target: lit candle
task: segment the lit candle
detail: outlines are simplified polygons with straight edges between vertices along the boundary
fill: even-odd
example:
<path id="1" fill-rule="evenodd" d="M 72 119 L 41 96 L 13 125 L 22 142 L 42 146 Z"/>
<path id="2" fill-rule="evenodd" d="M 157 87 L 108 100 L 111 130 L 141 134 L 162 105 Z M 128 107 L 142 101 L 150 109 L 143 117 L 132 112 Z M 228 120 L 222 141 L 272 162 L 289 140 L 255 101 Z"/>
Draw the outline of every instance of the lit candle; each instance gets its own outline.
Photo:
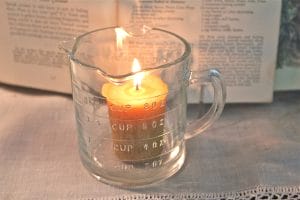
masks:
<path id="1" fill-rule="evenodd" d="M 157 157 L 162 152 L 165 143 L 163 139 L 164 123 L 164 117 L 166 98 L 168 91 L 168 87 L 158 76 L 152 75 L 145 75 L 143 72 L 135 74 L 134 79 L 120 85 L 116 85 L 112 83 L 107 83 L 102 86 L 102 95 L 106 97 L 109 110 L 109 117 L 111 126 L 113 143 L 113 150 L 120 160 L 137 162 Z M 134 58 L 132 69 L 133 72 L 137 72 L 141 70 L 138 60 Z"/>

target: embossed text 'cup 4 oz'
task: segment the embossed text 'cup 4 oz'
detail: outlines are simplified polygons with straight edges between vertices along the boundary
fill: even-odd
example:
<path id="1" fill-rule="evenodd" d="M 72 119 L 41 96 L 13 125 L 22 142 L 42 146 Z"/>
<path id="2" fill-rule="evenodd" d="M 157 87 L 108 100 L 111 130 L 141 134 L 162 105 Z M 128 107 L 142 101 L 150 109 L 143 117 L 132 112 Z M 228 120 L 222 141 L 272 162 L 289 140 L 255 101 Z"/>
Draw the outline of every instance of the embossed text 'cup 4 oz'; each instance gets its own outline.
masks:
<path id="1" fill-rule="evenodd" d="M 185 39 L 172 32 L 156 28 L 150 28 L 146 26 L 122 28 L 114 27 L 95 30 L 77 37 L 74 41 L 64 42 L 60 45 L 68 53 L 71 64 L 71 72 L 74 104 L 77 125 L 80 156 L 83 164 L 90 173 L 99 180 L 111 184 L 128 187 L 133 186 L 141 186 L 166 179 L 178 171 L 184 163 L 185 157 L 185 140 L 201 132 L 211 125 L 220 115 L 224 106 L 226 92 L 219 72 L 214 69 L 203 71 L 190 71 L 189 67 L 191 54 L 191 47 Z M 190 122 L 186 122 L 187 98 L 187 87 L 192 84 L 197 84 L 200 89 L 203 84 L 211 84 L 214 92 L 213 103 L 207 113 L 201 118 Z"/>

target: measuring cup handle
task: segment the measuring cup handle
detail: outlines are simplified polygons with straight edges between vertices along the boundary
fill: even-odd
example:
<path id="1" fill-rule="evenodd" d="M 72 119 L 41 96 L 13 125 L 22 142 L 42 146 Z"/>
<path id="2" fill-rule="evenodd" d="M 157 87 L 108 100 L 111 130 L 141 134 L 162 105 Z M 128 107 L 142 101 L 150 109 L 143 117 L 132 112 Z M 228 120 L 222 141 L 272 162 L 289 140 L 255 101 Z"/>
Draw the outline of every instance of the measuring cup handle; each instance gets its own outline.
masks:
<path id="1" fill-rule="evenodd" d="M 225 104 L 226 96 L 226 88 L 223 80 L 221 75 L 219 71 L 215 69 L 209 69 L 211 70 L 201 71 L 193 71 L 191 72 L 190 81 L 190 85 L 197 84 L 195 83 L 200 83 L 200 87 L 203 85 L 207 84 L 211 84 L 213 86 L 214 94 L 213 100 L 212 104 L 210 108 L 204 115 L 204 116 L 187 124 L 187 130 L 185 135 L 185 139 L 188 139 L 193 137 L 197 135 L 205 130 L 213 124 L 220 116 L 223 110 Z"/>

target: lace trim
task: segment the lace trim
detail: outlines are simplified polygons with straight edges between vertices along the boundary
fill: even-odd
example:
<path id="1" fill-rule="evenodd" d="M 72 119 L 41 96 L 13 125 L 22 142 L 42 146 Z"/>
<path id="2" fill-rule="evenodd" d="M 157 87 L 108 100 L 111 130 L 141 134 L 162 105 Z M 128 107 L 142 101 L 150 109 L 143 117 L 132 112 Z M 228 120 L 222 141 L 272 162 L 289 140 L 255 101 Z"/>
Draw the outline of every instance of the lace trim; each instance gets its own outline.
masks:
<path id="1" fill-rule="evenodd" d="M 294 200 L 300 200 L 300 186 L 296 187 L 275 187 L 259 186 L 254 188 L 236 192 L 212 193 L 191 193 L 169 194 L 160 193 L 156 194 L 142 194 L 124 195 L 111 197 L 101 198 L 99 199 L 108 200 L 140 200 L 144 199 L 151 200 L 206 200 L 275 200 L 279 199 Z M 97 200 L 92 198 L 88 200 Z"/>

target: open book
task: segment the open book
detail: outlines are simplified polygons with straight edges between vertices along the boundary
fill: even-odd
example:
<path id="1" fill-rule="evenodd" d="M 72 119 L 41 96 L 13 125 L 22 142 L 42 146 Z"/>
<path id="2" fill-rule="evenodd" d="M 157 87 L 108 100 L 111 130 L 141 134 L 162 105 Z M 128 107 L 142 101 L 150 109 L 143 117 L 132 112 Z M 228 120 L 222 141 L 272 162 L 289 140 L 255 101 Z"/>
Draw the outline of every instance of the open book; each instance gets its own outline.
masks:
<path id="1" fill-rule="evenodd" d="M 0 82 L 17 85 L 42 89 L 66 93 L 71 93 L 71 85 L 69 69 L 69 63 L 64 52 L 58 49 L 59 42 L 72 39 L 75 36 L 96 28 L 108 26 L 112 26 L 116 24 L 116 5 L 114 1 L 102 1 L 92 0 L 90 1 L 78 0 L 0 0 L 0 24 L 1 28 L 0 35 Z"/>
<path id="2" fill-rule="evenodd" d="M 189 0 L 176 0 L 172 1 L 158 0 L 143 1 L 139 0 L 116 0 L 106 1 L 91 0 L 87 1 L 81 0 L 0 0 L 0 24 L 2 28 L 0 35 L 0 82 L 67 93 L 71 92 L 69 71 L 67 57 L 58 48 L 58 43 L 90 30 L 98 28 L 119 25 L 126 25 L 132 23 L 158 27 L 172 31 L 184 37 L 193 45 L 193 57 L 192 70 L 203 70 L 209 68 L 218 68 L 223 74 L 227 85 L 228 95 L 227 102 L 271 102 L 272 99 L 278 40 L 281 4 L 281 0 L 239 0 L 223 1 L 201 0 L 197 1 Z M 199 97 L 197 87 L 193 87 L 191 92 L 192 98 L 191 102 L 197 102 Z"/>

